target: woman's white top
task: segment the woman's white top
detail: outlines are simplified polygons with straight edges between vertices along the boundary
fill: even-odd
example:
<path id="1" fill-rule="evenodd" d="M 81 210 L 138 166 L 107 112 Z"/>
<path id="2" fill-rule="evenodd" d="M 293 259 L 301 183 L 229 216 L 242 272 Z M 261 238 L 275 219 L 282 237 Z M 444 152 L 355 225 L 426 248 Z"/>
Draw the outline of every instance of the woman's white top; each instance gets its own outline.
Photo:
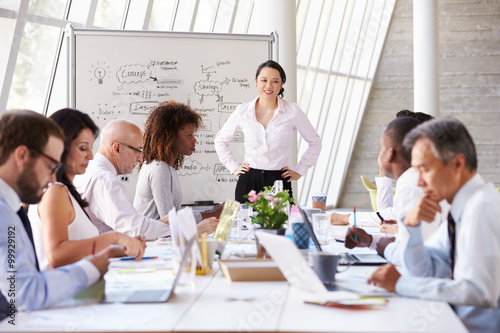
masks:
<path id="1" fill-rule="evenodd" d="M 245 160 L 252 168 L 266 170 L 279 170 L 287 166 L 291 168 L 289 164 L 290 148 L 294 137 L 295 129 L 299 132 L 303 139 L 308 143 L 308 147 L 293 170 L 301 175 L 305 175 L 306 171 L 316 163 L 322 148 L 321 139 L 303 111 L 295 104 L 278 98 L 278 106 L 266 128 L 256 120 L 255 105 L 259 97 L 252 101 L 239 105 L 231 115 L 217 135 L 215 141 L 215 147 L 220 160 L 232 174 L 243 161 L 238 162 L 234 158 L 229 145 L 236 131 L 241 130 L 244 134 Z"/>
<path id="2" fill-rule="evenodd" d="M 71 194 L 64 184 L 57 182 L 49 186 L 57 185 L 64 186 L 71 200 L 72 205 L 75 212 L 75 218 L 68 226 L 68 240 L 77 240 L 86 239 L 98 236 L 99 232 L 96 226 L 90 220 L 76 200 Z M 28 213 L 32 228 L 36 254 L 38 259 L 39 265 L 41 271 L 51 269 L 45 251 L 43 237 L 43 230 L 39 214 L 38 213 L 38 205 L 30 205 Z"/>

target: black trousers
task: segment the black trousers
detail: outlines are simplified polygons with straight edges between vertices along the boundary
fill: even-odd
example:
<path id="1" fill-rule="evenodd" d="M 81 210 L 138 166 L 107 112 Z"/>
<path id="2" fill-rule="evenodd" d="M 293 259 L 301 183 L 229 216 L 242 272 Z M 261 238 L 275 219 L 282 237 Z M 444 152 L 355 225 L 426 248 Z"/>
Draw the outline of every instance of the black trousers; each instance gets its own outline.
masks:
<path id="1" fill-rule="evenodd" d="M 255 190 L 258 193 L 263 190 L 265 186 L 273 186 L 276 179 L 277 180 L 283 180 L 283 189 L 288 189 L 291 197 L 293 197 L 291 182 L 288 182 L 289 177 L 284 178 L 280 175 L 285 171 L 277 170 L 263 170 L 251 168 L 249 171 L 244 174 L 239 175 L 235 191 L 235 200 L 241 203 L 245 203 L 248 200 L 243 196 L 248 194 L 251 190 Z"/>

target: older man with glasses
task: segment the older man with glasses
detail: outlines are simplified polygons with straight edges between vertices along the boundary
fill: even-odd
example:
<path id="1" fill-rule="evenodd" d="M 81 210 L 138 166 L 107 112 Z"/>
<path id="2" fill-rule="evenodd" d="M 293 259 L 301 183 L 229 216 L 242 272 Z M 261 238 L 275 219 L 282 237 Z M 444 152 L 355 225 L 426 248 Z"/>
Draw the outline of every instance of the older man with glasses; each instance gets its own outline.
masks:
<path id="1" fill-rule="evenodd" d="M 491 183 L 487 183 L 477 171 L 477 159 L 475 146 L 471 136 L 463 124 L 457 120 L 449 118 L 429 121 L 420 125 L 411 131 L 404 139 L 404 147 L 412 152 L 412 165 L 419 173 L 418 183 L 425 195 L 405 218 L 404 223 L 410 235 L 404 254 L 405 263 L 411 275 L 402 276 L 391 264 L 383 266 L 374 272 L 368 281 L 402 295 L 446 302 L 450 304 L 470 332 L 500 332 L 500 194 Z M 421 229 L 423 224 L 432 221 L 435 215 L 440 209 L 439 202 L 444 199 L 452 205 L 446 221 L 427 242 L 423 242 Z"/>
<path id="2" fill-rule="evenodd" d="M 142 158 L 142 133 L 136 125 L 126 119 L 116 119 L 107 124 L 102 131 L 99 151 L 90 162 L 84 175 L 77 175 L 74 179 L 75 186 L 89 204 L 88 211 L 91 219 L 101 233 L 112 230 L 125 233 L 130 236 L 145 235 L 147 240 L 170 235 L 170 229 L 167 223 L 168 217 L 166 216 L 158 220 L 148 218 L 138 213 L 129 200 L 127 196 L 125 187 L 117 177 L 119 175 L 130 174 Z"/>

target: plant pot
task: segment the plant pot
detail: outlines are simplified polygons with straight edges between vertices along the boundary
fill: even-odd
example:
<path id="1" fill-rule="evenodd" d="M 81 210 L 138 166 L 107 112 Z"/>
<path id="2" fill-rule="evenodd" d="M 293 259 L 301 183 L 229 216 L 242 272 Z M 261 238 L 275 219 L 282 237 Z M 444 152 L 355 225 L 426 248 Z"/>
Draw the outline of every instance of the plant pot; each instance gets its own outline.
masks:
<path id="1" fill-rule="evenodd" d="M 271 234 L 275 235 L 279 235 L 284 236 L 286 231 L 286 228 L 274 229 L 259 229 L 261 228 L 257 229 L 256 230 L 265 232 Z M 255 239 L 256 241 L 256 246 L 258 250 L 260 243 L 258 238 L 256 235 Z"/>

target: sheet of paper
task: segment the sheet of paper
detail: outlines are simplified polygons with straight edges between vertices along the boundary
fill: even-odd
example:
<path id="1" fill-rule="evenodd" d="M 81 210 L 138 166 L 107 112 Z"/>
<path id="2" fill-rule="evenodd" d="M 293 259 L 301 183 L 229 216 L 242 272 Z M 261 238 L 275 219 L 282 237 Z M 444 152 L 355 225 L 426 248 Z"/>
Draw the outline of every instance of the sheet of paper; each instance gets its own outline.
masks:
<path id="1" fill-rule="evenodd" d="M 180 243 L 180 233 L 178 225 L 177 215 L 175 207 L 170 210 L 168 215 L 169 217 L 169 225 L 171 230 L 171 234 L 172 242 L 174 249 L 179 250 Z"/>
<path id="2" fill-rule="evenodd" d="M 197 229 L 196 220 L 192 211 L 191 207 L 185 207 L 177 212 L 178 226 L 180 231 L 184 237 L 185 240 L 188 240 L 194 237 L 197 237 Z"/>
<path id="3" fill-rule="evenodd" d="M 198 237 L 197 230 L 196 220 L 191 208 L 192 207 L 185 207 L 177 212 L 178 224 L 180 230 L 186 243 L 189 240 L 194 237 L 196 238 Z M 197 263 L 201 268 L 202 264 L 201 250 L 197 241 L 193 245 L 192 251 L 195 255 Z"/>

